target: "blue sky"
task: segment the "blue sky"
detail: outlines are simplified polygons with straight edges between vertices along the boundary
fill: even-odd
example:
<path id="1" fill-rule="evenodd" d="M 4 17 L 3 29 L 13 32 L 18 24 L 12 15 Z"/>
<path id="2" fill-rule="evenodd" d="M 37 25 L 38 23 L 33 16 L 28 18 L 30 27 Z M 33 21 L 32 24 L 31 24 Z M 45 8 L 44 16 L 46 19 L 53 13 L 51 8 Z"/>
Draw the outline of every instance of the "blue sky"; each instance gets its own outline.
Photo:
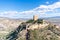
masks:
<path id="1" fill-rule="evenodd" d="M 4 17 L 13 18 L 32 18 L 34 14 L 35 15 L 38 15 L 40 17 L 47 17 L 60 16 L 60 5 L 59 7 L 60 3 L 60 0 L 0 0 L 0 17 Z"/>

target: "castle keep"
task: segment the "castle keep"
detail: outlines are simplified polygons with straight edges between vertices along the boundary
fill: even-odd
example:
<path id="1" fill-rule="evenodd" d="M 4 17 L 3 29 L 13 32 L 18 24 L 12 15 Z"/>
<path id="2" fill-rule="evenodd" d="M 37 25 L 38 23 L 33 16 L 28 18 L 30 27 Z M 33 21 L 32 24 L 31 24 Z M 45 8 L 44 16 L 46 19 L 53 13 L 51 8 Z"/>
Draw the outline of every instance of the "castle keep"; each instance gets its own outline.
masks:
<path id="1" fill-rule="evenodd" d="M 36 15 L 34 15 L 33 18 L 34 21 L 38 20 L 38 16 Z"/>

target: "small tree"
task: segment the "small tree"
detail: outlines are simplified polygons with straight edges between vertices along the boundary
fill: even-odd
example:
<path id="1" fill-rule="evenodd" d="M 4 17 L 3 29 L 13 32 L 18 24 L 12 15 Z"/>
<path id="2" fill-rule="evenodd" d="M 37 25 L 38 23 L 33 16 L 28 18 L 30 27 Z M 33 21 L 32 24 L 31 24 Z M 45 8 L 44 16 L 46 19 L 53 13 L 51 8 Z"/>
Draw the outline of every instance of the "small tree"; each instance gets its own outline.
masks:
<path id="1" fill-rule="evenodd" d="M 32 20 L 29 20 L 25 23 L 31 23 L 35 20 L 30 19 Z"/>
<path id="2" fill-rule="evenodd" d="M 39 23 L 43 24 L 43 19 L 39 19 L 38 18 L 37 23 Z"/>

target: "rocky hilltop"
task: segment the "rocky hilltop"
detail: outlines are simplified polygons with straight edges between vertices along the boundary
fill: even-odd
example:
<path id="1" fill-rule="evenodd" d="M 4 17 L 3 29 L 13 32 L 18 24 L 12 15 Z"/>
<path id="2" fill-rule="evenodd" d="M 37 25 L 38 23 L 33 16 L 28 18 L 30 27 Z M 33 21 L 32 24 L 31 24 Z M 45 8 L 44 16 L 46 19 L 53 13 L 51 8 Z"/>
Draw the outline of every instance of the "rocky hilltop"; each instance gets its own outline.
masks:
<path id="1" fill-rule="evenodd" d="M 36 20 L 35 21 L 33 20 L 29 20 L 25 22 L 21 23 L 21 25 L 19 25 L 19 27 L 8 35 L 6 39 L 11 40 L 60 40 L 60 28 L 58 26 L 48 23 L 45 21 L 41 19 Z"/>
<path id="2" fill-rule="evenodd" d="M 34 19 L 36 20 L 33 19 L 25 21 L 18 20 L 14 20 L 10 19 L 0 18 L 0 40 L 60 40 L 60 27 L 46 21 L 42 19 Z"/>

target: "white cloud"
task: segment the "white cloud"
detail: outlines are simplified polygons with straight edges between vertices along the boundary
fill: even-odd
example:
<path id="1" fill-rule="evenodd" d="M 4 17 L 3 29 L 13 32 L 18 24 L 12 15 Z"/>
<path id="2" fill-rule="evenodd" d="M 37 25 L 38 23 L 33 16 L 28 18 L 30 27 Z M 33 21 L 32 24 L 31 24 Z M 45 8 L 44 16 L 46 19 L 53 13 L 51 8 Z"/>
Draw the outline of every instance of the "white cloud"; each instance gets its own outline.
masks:
<path id="1" fill-rule="evenodd" d="M 51 5 L 41 5 L 38 7 L 32 10 L 26 11 L 21 12 L 24 13 L 32 13 L 37 12 L 41 13 L 41 14 L 46 12 L 49 11 L 53 11 L 57 8 L 60 8 L 60 2 L 57 2 Z"/>
<path id="2" fill-rule="evenodd" d="M 33 10 L 23 11 L 23 12 L 17 12 L 17 11 L 6 11 L 6 12 L 2 12 L 0 13 L 0 16 L 17 17 L 19 18 L 19 17 L 26 17 L 27 18 L 28 17 L 28 18 L 32 16 L 37 14 L 37 15 L 41 15 L 45 17 L 45 16 L 54 16 L 55 15 L 55 16 L 60 16 L 60 11 L 58 10 L 58 7 L 60 9 L 60 2 L 56 2 L 50 5 L 41 5 L 39 7 L 37 7 L 31 10 Z M 44 15 L 46 15 L 44 16 Z M 47 2 L 48 3 L 48 2 Z"/>
<path id="3" fill-rule="evenodd" d="M 49 4 L 48 0 L 46 3 L 47 4 Z"/>
<path id="4" fill-rule="evenodd" d="M 40 6 L 32 10 L 29 10 L 29 11 L 24 11 L 22 13 L 28 14 L 29 16 L 30 14 L 33 15 L 33 14 L 37 14 L 37 15 L 46 15 L 47 16 L 49 15 L 49 16 L 59 16 L 60 13 L 60 11 L 58 11 L 58 8 L 60 8 L 60 2 L 57 2 L 50 5 L 40 5 Z M 50 13 L 47 13 L 47 12 L 50 12 Z M 56 10 L 57 9 L 57 10 Z M 59 13 L 58 13 L 59 12 Z"/>
<path id="5" fill-rule="evenodd" d="M 60 8 L 60 2 L 57 2 L 51 5 L 41 5 L 35 9 L 33 10 L 41 9 L 43 9 L 39 11 L 41 11 L 45 12 L 44 13 L 48 11 L 54 11 L 54 9 L 59 8 Z"/>

